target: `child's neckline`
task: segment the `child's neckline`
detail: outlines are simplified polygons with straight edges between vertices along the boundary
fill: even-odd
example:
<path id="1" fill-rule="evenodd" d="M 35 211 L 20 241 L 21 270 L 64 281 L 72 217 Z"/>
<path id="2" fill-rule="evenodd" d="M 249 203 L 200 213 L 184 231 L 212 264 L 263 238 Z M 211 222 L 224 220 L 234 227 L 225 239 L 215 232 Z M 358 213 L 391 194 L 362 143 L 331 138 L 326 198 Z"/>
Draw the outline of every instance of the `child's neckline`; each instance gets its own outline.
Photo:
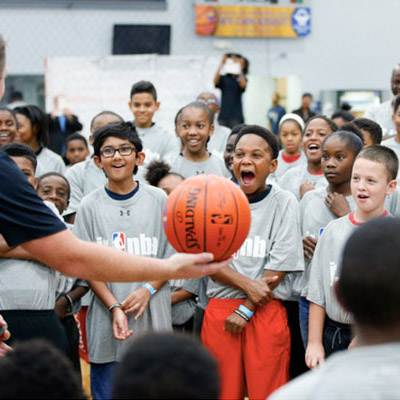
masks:
<path id="1" fill-rule="evenodd" d="M 130 192 L 126 194 L 122 194 L 116 193 L 110 190 L 105 187 L 104 188 L 108 196 L 115 200 L 121 201 L 123 200 L 127 200 L 131 198 L 138 192 L 140 184 L 138 181 L 137 184 L 135 188 Z"/>
<path id="2" fill-rule="evenodd" d="M 301 157 L 301 153 L 297 155 L 285 155 L 283 152 L 282 154 L 282 159 L 287 163 L 292 163 L 296 161 Z"/>
<path id="3" fill-rule="evenodd" d="M 369 221 L 361 222 L 359 222 L 355 220 L 355 211 L 349 214 L 349 219 L 352 224 L 356 226 L 360 226 L 365 224 L 365 223 Z M 381 216 L 377 218 L 379 218 L 384 217 L 388 215 L 388 211 L 386 210 L 384 210 Z"/>
<path id="4" fill-rule="evenodd" d="M 183 157 L 186 160 L 190 162 L 197 163 L 201 163 L 205 162 L 211 158 L 212 154 L 207 151 L 206 152 L 207 157 L 205 159 L 198 161 L 193 160 L 186 157 L 185 156 L 182 151 L 181 153 L 180 151 L 179 155 Z"/>

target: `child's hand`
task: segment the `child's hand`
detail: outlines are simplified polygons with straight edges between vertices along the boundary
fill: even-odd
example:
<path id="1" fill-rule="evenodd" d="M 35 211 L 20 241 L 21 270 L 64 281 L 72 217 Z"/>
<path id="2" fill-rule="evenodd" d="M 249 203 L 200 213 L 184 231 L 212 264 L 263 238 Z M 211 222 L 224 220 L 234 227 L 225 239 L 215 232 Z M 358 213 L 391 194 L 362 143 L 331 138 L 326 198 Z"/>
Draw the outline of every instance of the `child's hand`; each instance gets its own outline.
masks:
<path id="1" fill-rule="evenodd" d="M 274 295 L 272 291 L 269 286 L 269 283 L 277 280 L 279 278 L 276 276 L 272 277 L 264 277 L 258 280 L 249 280 L 249 281 L 246 287 L 245 292 L 249 300 L 255 305 L 259 307 L 266 304 L 274 298 Z"/>
<path id="2" fill-rule="evenodd" d="M 307 236 L 303 237 L 303 243 L 304 257 L 310 260 L 311 260 L 315 250 L 317 243 L 317 239 L 311 236 Z"/>
<path id="3" fill-rule="evenodd" d="M 235 313 L 232 313 L 226 320 L 224 330 L 233 334 L 237 334 L 241 332 L 245 327 L 247 323 L 247 321 L 246 320 Z"/>
<path id="4" fill-rule="evenodd" d="M 307 180 L 301 184 L 300 187 L 300 198 L 302 199 L 307 192 L 315 189 L 315 187 Z"/>
<path id="5" fill-rule="evenodd" d="M 324 363 L 325 357 L 325 351 L 323 347 L 322 343 L 308 343 L 305 356 L 305 361 L 307 366 L 311 369 L 312 369 L 321 364 Z"/>
<path id="6" fill-rule="evenodd" d="M 113 321 L 112 326 L 114 338 L 118 340 L 124 340 L 128 338 L 132 335 L 133 331 L 128 329 L 128 322 L 127 317 L 123 311 L 120 307 L 115 307 L 112 311 Z"/>
<path id="7" fill-rule="evenodd" d="M 330 193 L 326 196 L 325 200 L 325 204 L 336 217 L 341 217 L 346 215 L 350 213 L 350 207 L 345 197 L 341 194 L 334 192 L 336 193 Z"/>
<path id="8" fill-rule="evenodd" d="M 137 311 L 138 311 L 135 317 L 135 321 L 142 315 L 145 310 L 147 305 L 151 298 L 151 294 L 147 288 L 143 287 L 137 289 L 133 292 L 121 303 L 121 307 L 125 314 L 131 313 Z"/>
<path id="9" fill-rule="evenodd" d="M 54 311 L 55 311 L 56 316 L 60 319 L 62 319 L 66 316 L 68 309 L 69 304 L 67 299 L 63 296 L 61 296 L 56 302 Z"/>

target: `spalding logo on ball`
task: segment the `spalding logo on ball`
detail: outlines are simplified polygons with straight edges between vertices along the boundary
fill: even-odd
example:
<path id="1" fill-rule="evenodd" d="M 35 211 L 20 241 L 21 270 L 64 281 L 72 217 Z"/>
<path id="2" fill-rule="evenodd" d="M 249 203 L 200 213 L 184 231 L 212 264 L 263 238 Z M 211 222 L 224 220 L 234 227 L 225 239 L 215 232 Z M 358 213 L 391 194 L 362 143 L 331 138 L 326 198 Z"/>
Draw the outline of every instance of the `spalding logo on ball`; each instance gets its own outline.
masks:
<path id="1" fill-rule="evenodd" d="M 229 257 L 238 250 L 246 238 L 250 228 L 251 216 L 249 204 L 245 195 L 238 186 L 226 178 L 211 174 L 204 174 L 186 179 L 175 188 L 168 197 L 163 213 L 163 224 L 166 235 L 172 246 L 179 252 L 197 253 L 204 252 L 210 252 L 214 254 L 215 260 L 222 260 Z"/>

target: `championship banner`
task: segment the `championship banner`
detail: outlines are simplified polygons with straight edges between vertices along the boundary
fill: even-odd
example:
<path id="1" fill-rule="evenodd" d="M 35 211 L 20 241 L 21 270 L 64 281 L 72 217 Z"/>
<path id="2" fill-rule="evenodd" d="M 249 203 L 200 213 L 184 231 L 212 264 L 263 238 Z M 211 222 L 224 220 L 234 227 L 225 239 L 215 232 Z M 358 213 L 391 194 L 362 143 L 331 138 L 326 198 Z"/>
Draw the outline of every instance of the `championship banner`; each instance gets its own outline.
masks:
<path id="1" fill-rule="evenodd" d="M 311 11 L 309 7 L 269 7 L 261 6 L 257 7 L 253 6 L 219 6 L 195 5 L 195 16 L 196 34 L 206 36 L 243 37 L 303 37 L 309 35 L 311 31 Z"/>

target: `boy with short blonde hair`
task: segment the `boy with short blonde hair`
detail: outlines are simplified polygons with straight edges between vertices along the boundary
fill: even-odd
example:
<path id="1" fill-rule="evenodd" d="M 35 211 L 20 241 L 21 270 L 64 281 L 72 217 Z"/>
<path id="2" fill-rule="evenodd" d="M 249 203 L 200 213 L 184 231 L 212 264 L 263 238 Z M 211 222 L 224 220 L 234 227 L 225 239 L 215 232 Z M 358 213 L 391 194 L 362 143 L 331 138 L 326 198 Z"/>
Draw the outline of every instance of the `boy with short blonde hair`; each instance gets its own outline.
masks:
<path id="1" fill-rule="evenodd" d="M 308 346 L 306 352 L 306 362 L 309 367 L 313 368 L 322 363 L 326 357 L 336 351 L 348 348 L 353 336 L 350 327 L 352 320 L 351 314 L 341 307 L 333 292 L 333 287 L 338 275 L 337 267 L 340 263 L 343 249 L 348 238 L 356 227 L 372 219 L 388 215 L 384 207 L 385 197 L 396 190 L 396 178 L 398 167 L 398 160 L 396 155 L 391 149 L 380 146 L 370 146 L 359 153 L 353 167 L 351 182 L 351 191 L 356 203 L 356 211 L 351 213 L 328 224 L 318 242 L 315 251 L 311 265 L 307 299 L 311 302 L 310 306 Z"/>

